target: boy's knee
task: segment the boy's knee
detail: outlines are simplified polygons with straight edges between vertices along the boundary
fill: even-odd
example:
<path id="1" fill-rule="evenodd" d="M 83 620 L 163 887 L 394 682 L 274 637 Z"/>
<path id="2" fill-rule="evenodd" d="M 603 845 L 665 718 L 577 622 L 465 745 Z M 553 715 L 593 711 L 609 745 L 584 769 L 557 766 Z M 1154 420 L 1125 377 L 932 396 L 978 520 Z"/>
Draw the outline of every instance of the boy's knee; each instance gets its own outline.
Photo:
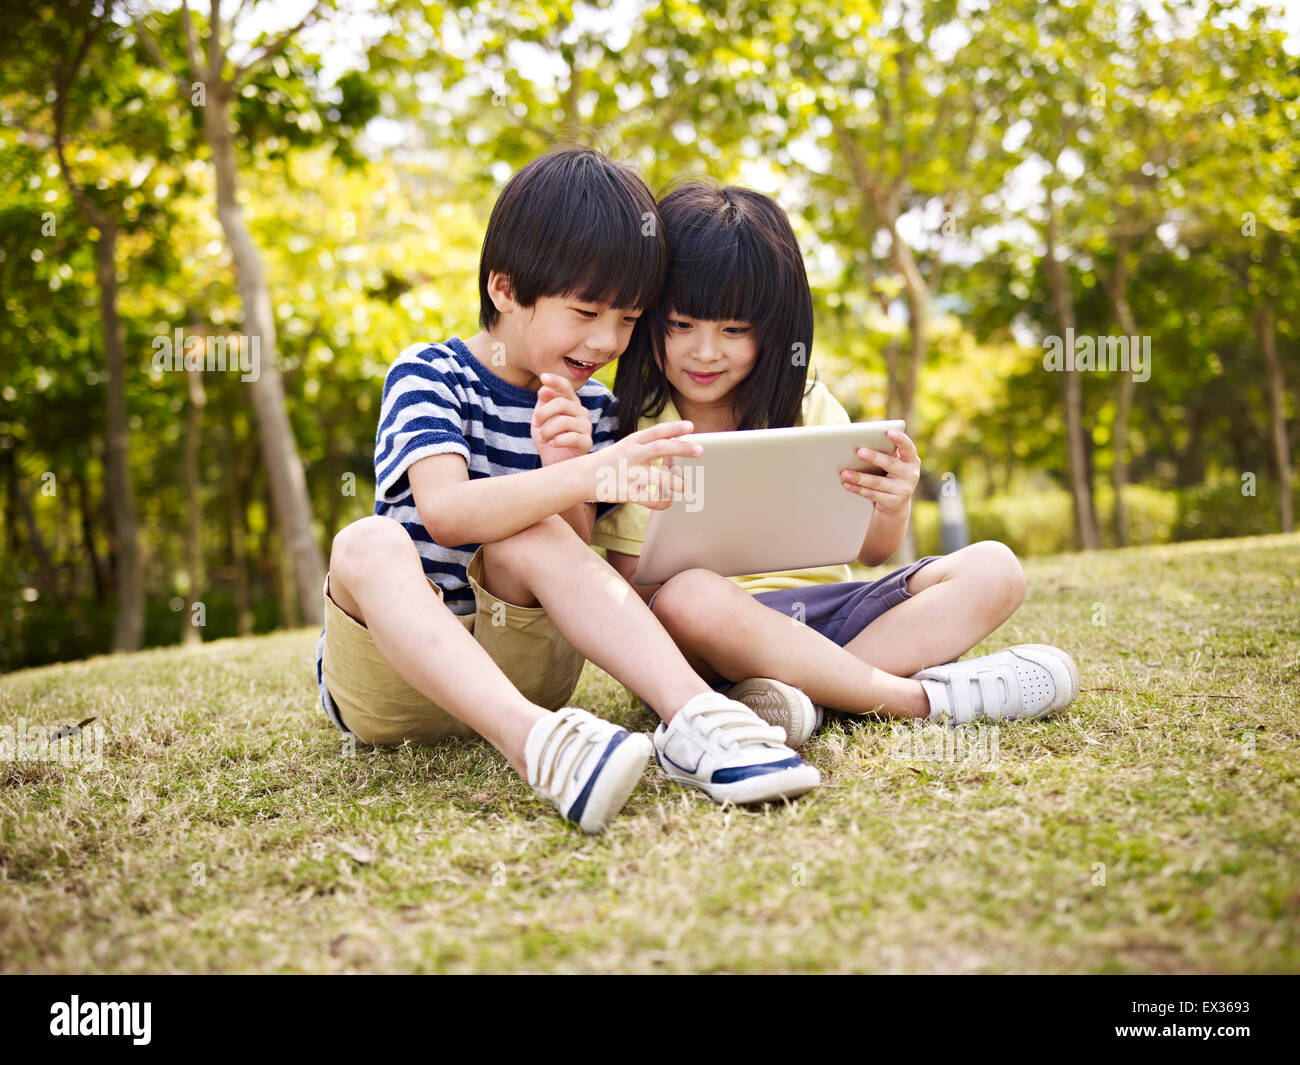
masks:
<path id="1" fill-rule="evenodd" d="M 331 551 L 330 570 L 346 579 L 347 575 L 358 572 L 366 566 L 391 561 L 397 552 L 415 552 L 414 544 L 406 530 L 396 521 L 385 516 L 373 515 L 349 524 L 335 536 Z"/>
<path id="2" fill-rule="evenodd" d="M 551 515 L 500 541 L 483 545 L 485 563 L 495 570 L 516 563 L 535 566 L 540 555 L 558 545 L 563 545 L 570 541 L 580 542 L 577 535 L 565 520 L 557 515 Z"/>

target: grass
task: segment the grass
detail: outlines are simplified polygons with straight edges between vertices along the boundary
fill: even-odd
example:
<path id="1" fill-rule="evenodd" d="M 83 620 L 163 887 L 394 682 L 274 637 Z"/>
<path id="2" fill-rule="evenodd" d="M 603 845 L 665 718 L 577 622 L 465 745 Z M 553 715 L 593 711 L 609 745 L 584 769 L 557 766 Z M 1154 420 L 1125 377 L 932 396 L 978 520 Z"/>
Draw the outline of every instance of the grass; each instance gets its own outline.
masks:
<path id="1" fill-rule="evenodd" d="M 934 725 L 917 732 L 880 721 L 838 719 L 804 749 L 824 777 L 823 788 L 790 806 L 721 809 L 649 772 L 609 832 L 592 840 L 567 827 L 480 741 L 342 754 L 340 738 L 319 712 L 310 664 L 316 634 L 306 630 L 34 669 L 0 678 L 0 725 L 70 724 L 95 715 L 107 738 L 102 768 L 47 761 L 0 761 L 0 972 L 465 971 L 902 971 L 1271 972 L 1300 970 L 1296 743 L 1300 720 L 1300 536 L 1276 536 L 1030 560 L 1028 602 L 981 650 L 1016 642 L 1055 642 L 1077 656 L 1086 692 L 1063 716 L 976 735 L 960 750 Z M 613 680 L 589 665 L 575 701 L 639 730 L 654 724 Z"/>

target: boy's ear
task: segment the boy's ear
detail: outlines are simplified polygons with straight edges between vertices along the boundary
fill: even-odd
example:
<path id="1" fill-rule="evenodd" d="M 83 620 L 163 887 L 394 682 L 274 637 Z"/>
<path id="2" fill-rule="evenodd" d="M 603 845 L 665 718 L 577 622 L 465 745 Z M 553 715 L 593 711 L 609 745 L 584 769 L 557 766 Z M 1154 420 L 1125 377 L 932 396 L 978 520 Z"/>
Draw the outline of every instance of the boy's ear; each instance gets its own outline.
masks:
<path id="1" fill-rule="evenodd" d="M 507 313 L 517 309 L 513 287 L 508 276 L 493 270 L 489 275 L 487 288 L 489 296 L 498 312 Z"/>

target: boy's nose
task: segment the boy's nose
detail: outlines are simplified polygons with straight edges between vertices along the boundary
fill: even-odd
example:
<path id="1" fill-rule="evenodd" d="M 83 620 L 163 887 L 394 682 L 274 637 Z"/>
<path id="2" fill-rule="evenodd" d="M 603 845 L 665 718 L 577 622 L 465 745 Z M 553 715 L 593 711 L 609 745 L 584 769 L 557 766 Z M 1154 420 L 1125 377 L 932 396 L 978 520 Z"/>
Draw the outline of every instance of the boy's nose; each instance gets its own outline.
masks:
<path id="1" fill-rule="evenodd" d="M 585 346 L 592 352 L 606 358 L 610 358 L 617 350 L 618 340 L 613 330 L 602 330 L 589 336 Z"/>

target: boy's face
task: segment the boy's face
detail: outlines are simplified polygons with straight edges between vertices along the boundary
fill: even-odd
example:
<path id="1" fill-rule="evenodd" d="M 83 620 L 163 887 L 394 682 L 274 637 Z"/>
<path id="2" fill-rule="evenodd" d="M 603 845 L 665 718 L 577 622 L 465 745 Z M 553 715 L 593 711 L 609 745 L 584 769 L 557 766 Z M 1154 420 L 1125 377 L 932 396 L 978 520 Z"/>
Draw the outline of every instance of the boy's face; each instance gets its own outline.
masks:
<path id="1" fill-rule="evenodd" d="M 670 311 L 666 316 L 665 355 L 665 373 L 673 390 L 693 402 L 704 404 L 719 401 L 731 393 L 752 372 L 757 356 L 757 342 L 753 328 L 749 322 L 693 319 Z"/>
<path id="2" fill-rule="evenodd" d="M 642 308 L 615 308 L 606 303 L 586 301 L 566 296 L 540 297 L 533 306 L 525 308 L 508 299 L 496 305 L 502 313 L 493 332 L 505 343 L 505 366 L 492 366 L 500 376 L 520 386 L 534 390 L 539 387 L 541 373 L 561 374 L 572 382 L 577 390 L 600 368 L 619 356 L 626 349 Z"/>

